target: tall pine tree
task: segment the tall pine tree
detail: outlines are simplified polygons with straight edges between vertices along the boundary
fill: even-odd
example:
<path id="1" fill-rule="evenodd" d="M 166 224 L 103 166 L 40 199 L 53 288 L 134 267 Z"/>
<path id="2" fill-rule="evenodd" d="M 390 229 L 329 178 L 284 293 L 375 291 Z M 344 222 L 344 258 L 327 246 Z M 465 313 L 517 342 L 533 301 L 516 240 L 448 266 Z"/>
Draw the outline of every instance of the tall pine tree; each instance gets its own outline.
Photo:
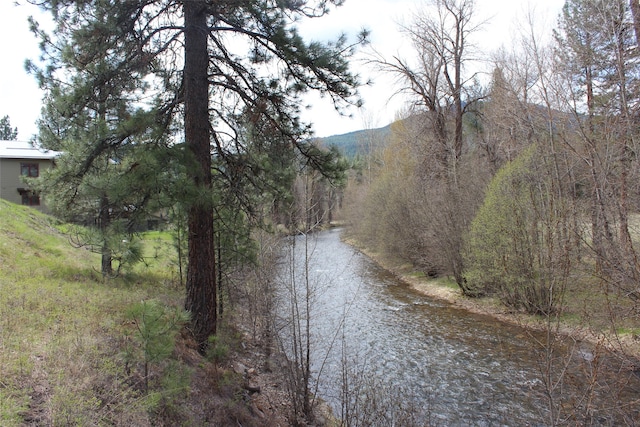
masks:
<path id="1" fill-rule="evenodd" d="M 234 157 L 243 148 L 240 143 L 241 121 L 250 116 L 255 122 L 266 123 L 321 170 L 328 157 L 309 146 L 309 126 L 298 120 L 303 93 L 314 90 L 330 97 L 339 108 L 354 100 L 357 79 L 349 70 L 347 61 L 353 47 L 364 40 L 365 33 L 351 46 L 343 35 L 333 43 L 305 42 L 296 30 L 295 22 L 302 18 L 318 17 L 327 13 L 329 4 L 339 5 L 343 1 L 215 0 L 48 0 L 37 2 L 51 12 L 56 26 L 55 37 L 45 34 L 34 22 L 33 29 L 41 36 L 46 69 L 36 71 L 47 94 L 50 117 L 42 122 L 41 139 L 44 146 L 53 147 L 62 139 L 75 138 L 74 133 L 81 130 L 86 148 L 79 173 L 89 169 L 92 163 L 106 152 L 124 144 L 157 144 L 168 139 L 184 151 L 184 166 L 192 186 L 182 201 L 187 207 L 189 249 L 185 308 L 191 312 L 192 331 L 203 352 L 209 336 L 216 332 L 216 284 L 212 195 L 212 157 L 221 162 Z"/>
<path id="2" fill-rule="evenodd" d="M 11 126 L 10 119 L 8 115 L 3 116 L 5 117 L 0 118 L 0 140 L 16 140 L 17 138 L 18 131 L 17 127 L 13 128 Z"/>

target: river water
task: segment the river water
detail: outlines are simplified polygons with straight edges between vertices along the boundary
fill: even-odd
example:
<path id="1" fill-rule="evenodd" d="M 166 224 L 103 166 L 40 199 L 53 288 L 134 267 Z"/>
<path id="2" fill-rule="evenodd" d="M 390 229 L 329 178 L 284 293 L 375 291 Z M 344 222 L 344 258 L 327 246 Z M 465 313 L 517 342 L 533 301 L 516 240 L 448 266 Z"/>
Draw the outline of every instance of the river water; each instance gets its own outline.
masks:
<path id="1" fill-rule="evenodd" d="M 317 394 L 330 404 L 337 415 L 344 415 L 345 393 L 366 395 L 369 405 L 375 392 L 386 397 L 388 405 L 414 413 L 421 424 L 453 426 L 541 426 L 555 424 L 551 419 L 580 421 L 595 425 L 636 425 L 637 405 L 618 410 L 621 399 L 630 402 L 640 397 L 640 389 L 635 373 L 624 373 L 625 387 L 606 379 L 604 391 L 588 385 L 602 382 L 601 363 L 588 346 L 578 343 L 554 353 L 544 352 L 545 337 L 485 316 L 473 314 L 418 293 L 340 239 L 341 229 L 333 230 L 292 238 L 281 270 L 281 282 L 291 284 L 282 292 L 280 325 L 285 336 L 293 323 L 291 316 L 292 282 L 295 286 L 297 316 L 310 319 L 311 363 Z M 546 379 L 553 379 L 556 386 L 550 394 Z M 567 372 L 563 368 L 568 361 L 572 361 Z M 307 336 L 303 328 L 300 335 Z"/>

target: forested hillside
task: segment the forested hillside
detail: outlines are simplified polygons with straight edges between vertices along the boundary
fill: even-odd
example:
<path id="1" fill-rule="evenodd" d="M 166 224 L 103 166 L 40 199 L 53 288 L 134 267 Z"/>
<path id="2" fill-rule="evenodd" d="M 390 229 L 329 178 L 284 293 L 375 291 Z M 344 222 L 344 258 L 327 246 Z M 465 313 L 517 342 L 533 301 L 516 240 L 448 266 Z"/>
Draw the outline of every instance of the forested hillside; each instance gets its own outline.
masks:
<path id="1" fill-rule="evenodd" d="M 357 156 L 368 156 L 388 140 L 390 133 L 390 124 L 384 127 L 373 129 L 366 129 L 343 134 L 320 138 L 324 146 L 334 146 L 339 149 L 342 154 L 349 159 L 353 159 Z"/>

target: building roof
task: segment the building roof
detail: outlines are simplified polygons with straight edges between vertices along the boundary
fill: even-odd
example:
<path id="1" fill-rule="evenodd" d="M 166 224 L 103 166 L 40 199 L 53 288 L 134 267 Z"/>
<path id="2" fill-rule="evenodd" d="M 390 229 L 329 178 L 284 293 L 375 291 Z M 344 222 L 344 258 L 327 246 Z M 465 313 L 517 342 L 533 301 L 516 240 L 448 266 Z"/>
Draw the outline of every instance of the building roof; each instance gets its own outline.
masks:
<path id="1" fill-rule="evenodd" d="M 15 159 L 54 159 L 63 153 L 57 151 L 47 150 L 35 147 L 29 142 L 21 141 L 0 141 L 0 158 Z"/>

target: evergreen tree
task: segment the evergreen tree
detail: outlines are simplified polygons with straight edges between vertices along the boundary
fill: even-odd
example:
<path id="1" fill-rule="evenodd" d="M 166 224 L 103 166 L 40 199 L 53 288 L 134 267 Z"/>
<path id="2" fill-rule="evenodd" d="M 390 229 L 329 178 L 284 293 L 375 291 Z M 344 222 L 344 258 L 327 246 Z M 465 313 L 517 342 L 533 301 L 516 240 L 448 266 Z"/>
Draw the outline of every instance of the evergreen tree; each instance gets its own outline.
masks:
<path id="1" fill-rule="evenodd" d="M 40 129 L 39 137 L 43 146 L 63 152 L 57 162 L 57 167 L 48 171 L 45 179 L 33 183 L 42 192 L 53 212 L 64 219 L 91 226 L 87 232 L 79 227 L 73 235 L 74 244 L 88 247 L 101 254 L 101 272 L 105 278 L 114 275 L 113 260 L 118 261 L 118 271 L 123 265 L 141 258 L 131 234 L 138 220 L 152 209 L 158 208 L 152 202 L 158 193 L 156 186 L 168 163 L 157 159 L 164 152 L 156 148 L 167 148 L 151 112 L 133 105 L 147 89 L 147 84 L 120 74 L 118 69 L 126 62 L 126 52 L 116 54 L 105 29 L 95 23 L 95 31 L 104 36 L 93 39 L 84 35 L 85 28 L 68 34 L 62 32 L 56 41 L 57 57 L 50 56 L 52 67 L 39 73 L 41 84 L 48 91 L 39 125 Z M 90 12 L 84 9 L 75 16 L 62 18 L 77 23 L 92 19 Z M 126 64 L 130 72 L 144 72 L 148 64 L 134 62 Z M 108 12 L 96 10 L 96 19 L 109 23 Z M 67 80 L 59 77 L 62 71 L 73 76 Z"/>
<path id="2" fill-rule="evenodd" d="M 343 35 L 334 43 L 304 42 L 293 25 L 300 18 L 318 17 L 327 13 L 329 4 L 339 5 L 342 1 L 216 0 L 135 0 L 123 2 L 112 0 L 49 0 L 37 2 L 50 11 L 57 25 L 55 38 L 45 34 L 33 23 L 33 29 L 42 36 L 43 57 L 49 64 L 45 70 L 35 70 L 47 92 L 47 103 L 57 115 L 56 126 L 43 122 L 42 144 L 50 147 L 49 136 L 73 138 L 73 130 L 97 127 L 102 131 L 85 140 L 88 147 L 79 173 L 88 170 L 94 161 L 110 150 L 128 143 L 161 145 L 168 138 L 184 151 L 184 168 L 192 186 L 182 199 L 188 213 L 188 263 L 185 307 L 191 314 L 191 329 L 202 350 L 216 329 L 216 290 L 212 162 L 233 159 L 240 149 L 241 118 L 246 115 L 266 124 L 287 140 L 291 149 L 297 148 L 313 164 L 321 168 L 326 156 L 308 145 L 309 127 L 298 119 L 302 95 L 309 90 L 316 90 L 332 99 L 340 108 L 353 99 L 357 79 L 349 72 L 347 60 L 352 49 Z M 364 40 L 364 32 L 357 43 Z"/>
<path id="3" fill-rule="evenodd" d="M 566 0 L 559 22 L 559 28 L 556 33 L 558 61 L 569 83 L 567 104 L 574 114 L 576 138 L 581 144 L 573 144 L 571 149 L 582 161 L 588 174 L 583 180 L 588 183 L 591 197 L 590 210 L 592 243 L 595 259 L 596 275 L 612 283 L 636 301 L 640 301 L 638 252 L 632 237 L 629 213 L 638 200 L 629 199 L 637 194 L 631 177 L 638 173 L 635 158 L 635 142 L 638 136 L 637 113 L 640 102 L 639 68 L 637 39 L 634 29 L 634 6 L 623 0 Z"/>
<path id="4" fill-rule="evenodd" d="M 168 205 L 172 189 L 177 187 L 179 174 L 173 167 L 174 163 L 165 151 L 155 147 L 130 145 L 120 147 L 95 159 L 86 171 L 79 173 L 85 153 L 79 142 L 68 140 L 61 146 L 62 154 L 56 159 L 56 167 L 46 170 L 41 179 L 34 179 L 31 185 L 43 195 L 53 214 L 65 220 L 82 226 L 69 228 L 73 245 L 85 247 L 101 255 L 101 272 L 104 277 L 116 276 L 122 268 L 141 260 L 141 254 L 136 233 L 150 217 Z"/>
<path id="5" fill-rule="evenodd" d="M 17 140 L 18 131 L 17 127 L 12 128 L 10 123 L 10 119 L 8 115 L 3 116 L 5 117 L 0 118 L 0 140 L 6 140 L 4 141 L 13 140 Z"/>

